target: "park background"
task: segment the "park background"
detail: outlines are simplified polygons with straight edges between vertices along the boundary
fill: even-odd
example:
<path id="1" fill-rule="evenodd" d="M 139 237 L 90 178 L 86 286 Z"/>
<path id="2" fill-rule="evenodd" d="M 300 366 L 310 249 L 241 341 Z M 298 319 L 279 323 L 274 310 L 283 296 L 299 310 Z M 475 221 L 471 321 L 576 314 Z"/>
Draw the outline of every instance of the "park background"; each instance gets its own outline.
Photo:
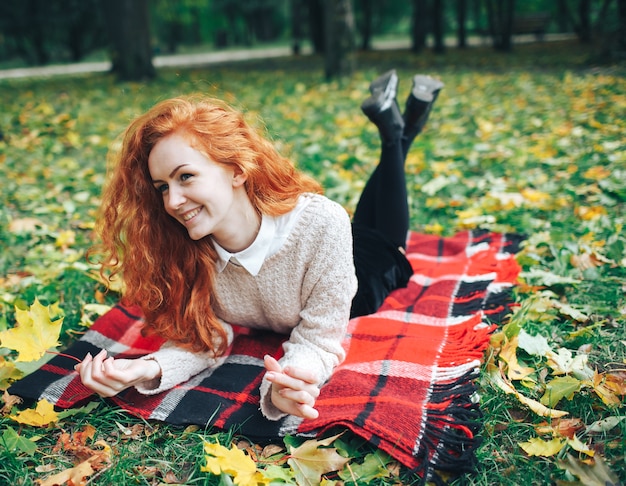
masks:
<path id="1" fill-rule="evenodd" d="M 517 305 L 507 328 L 494 335 L 479 385 L 485 424 L 476 473 L 449 479 L 460 484 L 614 484 L 625 479 L 624 410 L 626 243 L 623 229 L 626 199 L 624 21 L 624 0 L 496 1 L 200 1 L 4 1 L 0 6 L 0 165 L 3 183 L 0 236 L 0 331 L 15 327 L 17 309 L 30 309 L 37 300 L 48 306 L 52 321 L 64 320 L 60 339 L 63 345 L 81 335 L 94 318 L 116 300 L 115 293 L 106 294 L 85 260 L 105 172 L 107 151 L 130 119 L 161 99 L 179 94 L 201 92 L 226 99 L 263 123 L 280 149 L 323 183 L 328 195 L 351 211 L 364 181 L 377 162 L 378 139 L 358 110 L 372 78 L 390 68 L 397 68 L 401 81 L 399 98 L 408 94 L 411 76 L 418 72 L 435 75 L 446 83 L 427 127 L 407 162 L 413 230 L 444 235 L 475 227 L 525 234 L 528 240 L 518 259 L 524 270 L 515 297 Z M 8 484 L 30 484 L 71 468 L 90 453 L 99 458 L 88 478 L 94 484 L 216 484 L 227 479 L 204 473 L 202 440 L 216 431 L 180 430 L 133 419 L 106 405 L 37 426 L 15 420 L 17 409 L 6 396 L 0 427 L 0 479 Z M 334 446 L 352 458 L 352 471 L 362 472 L 362 483 L 407 484 L 418 479 L 357 441 L 344 438 Z M 16 350 L 0 347 L 0 384 L 3 388 L 35 365 L 15 362 Z M 560 363 L 517 346 L 520 333 L 543 337 Z M 563 420 L 540 415 L 538 404 L 569 413 Z M 514 392 L 494 376 L 493 369 L 501 370 Z M 233 434 L 217 434 L 222 444 L 229 445 Z M 370 458 L 376 457 L 378 467 L 365 471 Z M 66 74 L 83 65 L 82 74 Z M 512 379 L 521 369 L 524 379 Z"/>

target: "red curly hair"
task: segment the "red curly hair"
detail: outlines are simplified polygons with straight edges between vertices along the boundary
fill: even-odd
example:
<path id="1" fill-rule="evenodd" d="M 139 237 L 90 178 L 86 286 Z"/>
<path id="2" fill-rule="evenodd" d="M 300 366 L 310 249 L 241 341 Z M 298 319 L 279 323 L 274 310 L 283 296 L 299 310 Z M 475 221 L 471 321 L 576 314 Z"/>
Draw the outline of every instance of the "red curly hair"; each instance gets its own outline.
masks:
<path id="1" fill-rule="evenodd" d="M 224 353 L 226 345 L 226 334 L 213 310 L 216 253 L 208 236 L 196 242 L 190 238 L 185 228 L 166 213 L 161 194 L 153 186 L 148 167 L 148 155 L 159 140 L 175 132 L 184 133 L 196 149 L 215 162 L 239 169 L 247 176 L 245 187 L 252 204 L 260 213 L 275 216 L 286 213 L 294 207 L 299 196 L 306 192 L 322 192 L 319 183 L 295 169 L 291 162 L 279 154 L 271 143 L 258 131 L 246 122 L 242 113 L 215 99 L 187 97 L 170 99 L 159 103 L 131 123 L 124 133 L 121 148 L 113 156 L 114 164 L 103 192 L 101 214 L 97 227 L 100 243 L 90 250 L 90 257 L 98 255 L 102 275 L 108 278 L 121 274 L 124 284 L 124 301 L 139 305 L 144 315 L 147 330 L 193 351 L 212 351 L 217 356 Z"/>

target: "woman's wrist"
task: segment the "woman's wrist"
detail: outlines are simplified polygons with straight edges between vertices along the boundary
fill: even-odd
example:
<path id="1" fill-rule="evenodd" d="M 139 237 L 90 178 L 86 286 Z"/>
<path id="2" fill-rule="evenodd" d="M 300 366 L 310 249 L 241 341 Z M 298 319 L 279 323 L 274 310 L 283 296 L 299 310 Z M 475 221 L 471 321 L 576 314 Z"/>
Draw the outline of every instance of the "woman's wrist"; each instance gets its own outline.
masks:
<path id="1" fill-rule="evenodd" d="M 152 382 L 157 381 L 157 385 L 160 380 L 162 372 L 159 362 L 152 358 L 144 359 L 146 365 L 145 372 L 145 377 L 144 382 Z"/>

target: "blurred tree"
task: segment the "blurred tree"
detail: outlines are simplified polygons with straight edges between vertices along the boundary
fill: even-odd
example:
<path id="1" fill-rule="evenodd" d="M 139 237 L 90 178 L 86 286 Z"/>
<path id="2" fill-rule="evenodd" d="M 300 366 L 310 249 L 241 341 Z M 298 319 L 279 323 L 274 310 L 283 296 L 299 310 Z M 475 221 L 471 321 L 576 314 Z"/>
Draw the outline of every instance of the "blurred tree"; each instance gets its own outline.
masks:
<path id="1" fill-rule="evenodd" d="M 626 0 L 617 0 L 617 6 L 619 23 L 616 46 L 618 54 L 617 57 L 622 59 L 626 58 Z"/>
<path id="2" fill-rule="evenodd" d="M 587 43 L 591 43 L 594 37 L 594 31 L 600 35 L 607 24 L 608 15 L 614 0 L 602 0 L 601 5 L 598 0 L 594 3 L 590 0 L 579 0 L 575 3 L 565 0 L 558 0 L 558 20 L 559 26 L 562 31 L 567 31 L 571 27 L 581 41 Z M 596 20 L 593 20 L 594 15 L 597 11 Z"/>
<path id="3" fill-rule="evenodd" d="M 325 49 L 324 53 L 325 63 L 325 75 L 327 80 L 339 77 L 351 73 L 354 67 L 354 18 L 352 8 L 351 0 L 324 0 L 324 23 Z"/>
<path id="4" fill-rule="evenodd" d="M 512 43 L 513 23 L 515 11 L 515 0 L 486 0 L 489 31 L 491 35 L 495 49 L 501 51 L 508 52 L 512 50 Z"/>
<path id="5" fill-rule="evenodd" d="M 305 5 L 303 4 L 303 0 L 290 0 L 290 4 L 292 45 L 292 51 L 294 55 L 299 55 L 301 51 L 301 46 L 305 33 L 304 23 L 305 13 Z"/>
<path id="6" fill-rule="evenodd" d="M 361 41 L 360 48 L 363 50 L 368 50 L 371 48 L 371 44 L 373 24 L 373 0 L 360 0 L 359 3 L 362 13 L 361 18 L 361 22 L 357 22 L 361 36 Z"/>
<path id="7" fill-rule="evenodd" d="M 63 16 L 65 23 L 66 40 L 66 44 L 70 53 L 72 61 L 77 62 L 84 58 L 86 55 L 95 49 L 106 46 L 106 38 L 104 22 L 96 0 L 66 0 L 60 3 L 63 5 Z"/>
<path id="8" fill-rule="evenodd" d="M 432 16 L 433 24 L 434 52 L 440 54 L 445 52 L 445 42 L 444 38 L 445 34 L 444 7 L 444 0 L 433 0 Z"/>
<path id="9" fill-rule="evenodd" d="M 466 28 L 467 10 L 468 9 L 467 0 L 456 0 L 456 6 L 457 36 L 457 46 L 460 48 L 465 48 L 467 45 L 467 32 Z"/>
<path id="10" fill-rule="evenodd" d="M 185 34 L 194 30 L 192 26 L 196 16 L 190 15 L 192 6 L 188 5 L 186 0 L 157 0 L 151 3 L 154 13 L 153 20 L 153 24 L 159 40 L 159 48 L 164 47 L 165 52 L 174 53 L 180 44 L 185 41 Z"/>
<path id="11" fill-rule="evenodd" d="M 317 54 L 322 54 L 325 50 L 325 33 L 324 0 L 307 0 L 308 12 L 308 16 L 309 20 L 308 24 L 309 28 L 311 42 L 313 47 L 313 51 Z"/>
<path id="12" fill-rule="evenodd" d="M 0 31 L 4 39 L 4 53 L 0 51 L 0 55 L 9 56 L 17 55 L 29 64 L 45 64 L 53 60 L 65 60 L 78 61 L 94 49 L 101 47 L 106 43 L 102 18 L 99 14 L 97 0 L 28 0 L 24 1 L 0 1 Z"/>
<path id="13" fill-rule="evenodd" d="M 152 63 L 152 52 L 150 32 L 150 22 L 148 0 L 100 0 L 109 34 L 112 70 L 120 80 L 129 81 L 136 81 L 150 79 L 154 77 L 156 73 Z"/>
<path id="14" fill-rule="evenodd" d="M 432 23 L 431 18 L 431 11 L 428 0 L 412 0 L 412 14 L 411 37 L 411 51 L 418 54 L 422 49 L 426 47 L 426 39 L 430 30 L 429 27 Z"/>
<path id="15" fill-rule="evenodd" d="M 218 34 L 219 41 L 215 43 L 221 47 L 233 44 L 253 45 L 256 41 L 269 41 L 277 39 L 286 29 L 288 4 L 283 0 L 248 0 L 244 2 L 237 0 L 213 0 L 212 5 L 213 13 L 224 18 L 224 24 Z"/>

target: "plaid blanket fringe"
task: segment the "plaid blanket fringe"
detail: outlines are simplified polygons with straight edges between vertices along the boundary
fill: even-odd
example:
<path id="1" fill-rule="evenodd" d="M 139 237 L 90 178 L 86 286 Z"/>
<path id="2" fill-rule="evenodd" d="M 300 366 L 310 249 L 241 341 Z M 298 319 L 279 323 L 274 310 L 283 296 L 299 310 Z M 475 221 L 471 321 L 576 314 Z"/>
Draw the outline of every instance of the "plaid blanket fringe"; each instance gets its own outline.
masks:
<path id="1" fill-rule="evenodd" d="M 318 420 L 304 420 L 290 416 L 278 422 L 267 421 L 258 411 L 258 387 L 264 374 L 263 355 L 268 354 L 280 358 L 285 337 L 256 331 L 239 334 L 220 366 L 206 371 L 169 391 L 154 396 L 143 396 L 131 388 L 110 400 L 134 415 L 179 425 L 198 424 L 233 430 L 254 440 L 273 440 L 291 433 L 307 437 L 318 436 L 346 428 L 386 452 L 426 481 L 441 482 L 436 471 L 467 472 L 475 468 L 475 450 L 479 446 L 482 414 L 475 398 L 475 381 L 491 332 L 510 309 L 510 292 L 520 271 L 514 257 L 523 238 L 518 235 L 498 234 L 485 231 L 468 231 L 449 238 L 410 233 L 408 243 L 407 256 L 415 272 L 407 287 L 393 292 L 375 314 L 352 319 L 344 345 L 348 356 L 324 386 L 316 404 L 320 414 Z M 141 334 L 142 322 L 137 309 L 117 306 L 98 320 L 82 338 L 71 345 L 64 353 L 82 359 L 87 352 L 96 353 L 102 348 L 119 357 L 139 356 L 159 349 L 163 340 Z M 36 400 L 44 398 L 62 408 L 77 406 L 94 397 L 80 382 L 73 368 L 75 361 L 62 356 L 56 356 L 38 370 L 12 385 L 9 393 Z"/>

